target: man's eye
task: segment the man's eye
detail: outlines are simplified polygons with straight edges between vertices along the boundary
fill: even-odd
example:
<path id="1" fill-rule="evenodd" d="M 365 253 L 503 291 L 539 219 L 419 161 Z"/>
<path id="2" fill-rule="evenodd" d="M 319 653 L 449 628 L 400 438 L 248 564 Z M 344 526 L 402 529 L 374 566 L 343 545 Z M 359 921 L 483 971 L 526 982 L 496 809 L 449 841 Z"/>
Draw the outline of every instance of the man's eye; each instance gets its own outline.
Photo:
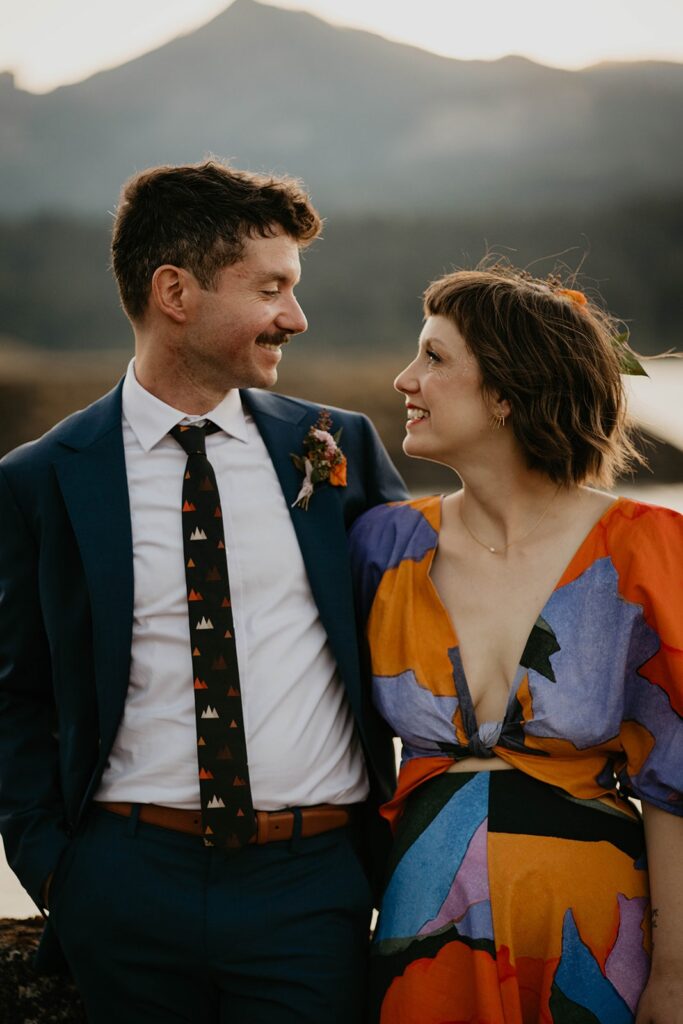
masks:
<path id="1" fill-rule="evenodd" d="M 279 290 L 275 289 L 276 290 L 262 290 L 262 294 L 268 296 L 273 297 L 279 295 Z"/>

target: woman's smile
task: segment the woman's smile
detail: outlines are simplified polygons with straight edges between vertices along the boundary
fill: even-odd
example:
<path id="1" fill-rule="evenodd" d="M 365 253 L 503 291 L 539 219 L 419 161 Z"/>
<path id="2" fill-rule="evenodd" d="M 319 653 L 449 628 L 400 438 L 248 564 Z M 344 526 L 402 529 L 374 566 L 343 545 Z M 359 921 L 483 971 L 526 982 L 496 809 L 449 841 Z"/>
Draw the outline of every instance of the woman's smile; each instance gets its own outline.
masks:
<path id="1" fill-rule="evenodd" d="M 415 405 L 412 403 L 406 403 L 406 414 L 407 418 L 406 425 L 407 430 L 415 427 L 421 422 L 429 418 L 430 414 L 426 409 Z"/>

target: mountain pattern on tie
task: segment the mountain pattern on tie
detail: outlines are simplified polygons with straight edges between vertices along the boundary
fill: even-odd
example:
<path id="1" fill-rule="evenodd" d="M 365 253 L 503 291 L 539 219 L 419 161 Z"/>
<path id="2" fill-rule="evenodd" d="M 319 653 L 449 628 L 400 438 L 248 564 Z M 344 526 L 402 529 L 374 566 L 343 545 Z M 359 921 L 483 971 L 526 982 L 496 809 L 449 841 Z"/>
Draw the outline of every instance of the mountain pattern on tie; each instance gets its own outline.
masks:
<path id="1" fill-rule="evenodd" d="M 213 424 L 207 423 L 175 426 L 170 433 L 188 455 L 182 489 L 182 523 L 197 731 L 198 770 L 204 844 L 238 850 L 255 835 L 256 823 L 249 781 L 245 731 L 220 499 L 214 470 L 205 453 L 205 436 L 220 429 Z"/>

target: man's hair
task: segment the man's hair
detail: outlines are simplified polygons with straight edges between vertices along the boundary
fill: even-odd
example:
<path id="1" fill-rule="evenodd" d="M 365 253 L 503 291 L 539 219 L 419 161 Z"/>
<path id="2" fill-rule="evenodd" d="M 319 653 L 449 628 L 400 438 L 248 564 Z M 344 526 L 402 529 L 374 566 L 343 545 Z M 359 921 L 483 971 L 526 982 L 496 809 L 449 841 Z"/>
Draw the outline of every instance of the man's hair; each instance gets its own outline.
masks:
<path id="1" fill-rule="evenodd" d="M 617 322 L 580 292 L 568 290 L 555 275 L 543 281 L 502 261 L 487 261 L 474 270 L 458 270 L 431 283 L 424 294 L 424 316 L 444 316 L 456 326 L 479 364 L 486 396 L 506 398 L 511 404 L 510 423 L 529 468 L 543 472 L 557 484 L 596 484 L 609 487 L 617 474 L 643 459 L 631 440 L 616 344 Z"/>
<path id="2" fill-rule="evenodd" d="M 243 257 L 245 239 L 249 237 L 271 237 L 281 229 L 303 247 L 317 237 L 322 227 L 321 218 L 299 182 L 291 178 L 267 176 L 233 169 L 219 161 L 211 159 L 199 164 L 180 166 L 157 166 L 134 175 L 123 186 L 113 228 L 112 263 L 123 307 L 131 320 L 141 320 L 147 307 L 152 277 L 157 267 L 168 263 L 190 271 L 204 290 L 213 289 L 221 268 L 239 261 Z"/>

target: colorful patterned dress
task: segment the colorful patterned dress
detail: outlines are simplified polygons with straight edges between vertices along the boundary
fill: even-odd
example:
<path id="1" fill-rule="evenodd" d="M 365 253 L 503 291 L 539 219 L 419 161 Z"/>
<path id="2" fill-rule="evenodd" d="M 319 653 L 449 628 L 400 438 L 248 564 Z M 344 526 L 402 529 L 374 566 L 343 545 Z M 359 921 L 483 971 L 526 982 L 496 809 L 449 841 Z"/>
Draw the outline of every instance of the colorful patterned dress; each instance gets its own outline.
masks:
<path id="1" fill-rule="evenodd" d="M 374 508 L 353 525 L 351 543 L 355 580 L 370 651 L 374 703 L 404 744 L 397 794 L 383 810 L 395 829 L 395 843 L 373 946 L 370 1022 L 399 1024 L 630 1024 L 648 975 L 650 947 L 648 885 L 642 824 L 627 795 L 683 816 L 683 517 L 673 511 L 619 498 L 587 534 L 546 603 L 526 643 L 502 722 L 477 725 L 453 625 L 429 576 L 440 530 L 441 498 L 429 498 Z M 492 752 L 517 770 L 444 774 L 454 760 Z"/>

